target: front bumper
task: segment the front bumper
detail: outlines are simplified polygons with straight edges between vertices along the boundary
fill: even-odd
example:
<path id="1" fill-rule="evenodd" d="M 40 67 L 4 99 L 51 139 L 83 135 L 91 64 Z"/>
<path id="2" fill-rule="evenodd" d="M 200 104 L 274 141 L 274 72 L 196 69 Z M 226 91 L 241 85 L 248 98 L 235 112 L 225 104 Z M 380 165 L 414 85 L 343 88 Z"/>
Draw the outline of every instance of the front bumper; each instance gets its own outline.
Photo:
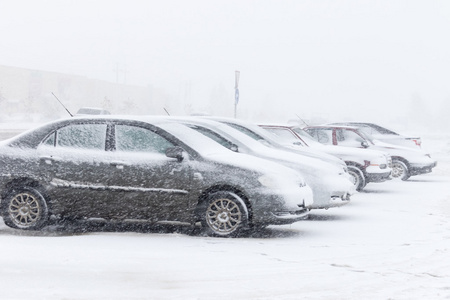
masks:
<path id="1" fill-rule="evenodd" d="M 365 173 L 366 181 L 366 183 L 373 182 L 383 182 L 387 180 L 391 180 L 392 179 L 390 175 L 391 175 L 391 171 L 389 168 L 389 171 L 382 173 Z"/>
<path id="2" fill-rule="evenodd" d="M 276 212 L 271 212 L 272 215 L 270 224 L 278 225 L 289 224 L 302 220 L 304 220 L 307 215 L 309 214 L 310 210 L 311 209 L 305 208 L 296 211 Z"/>
<path id="3" fill-rule="evenodd" d="M 343 206 L 349 203 L 350 201 L 350 196 L 352 196 L 348 193 L 344 193 L 344 194 L 332 196 L 326 204 L 316 204 L 312 206 L 312 209 L 326 209 L 330 208 Z"/>
<path id="4" fill-rule="evenodd" d="M 293 189 L 284 189 L 278 193 L 271 193 L 266 190 L 253 196 L 253 199 L 258 199 L 256 202 L 252 203 L 252 223 L 255 225 L 275 225 L 290 224 L 305 219 L 309 212 L 313 203 L 313 194 L 311 188 L 307 186 Z"/>
<path id="5" fill-rule="evenodd" d="M 437 162 L 435 160 L 433 163 L 425 165 L 410 165 L 410 167 L 409 172 L 410 176 L 423 174 L 430 173 L 431 173 L 433 168 L 437 166 Z"/>

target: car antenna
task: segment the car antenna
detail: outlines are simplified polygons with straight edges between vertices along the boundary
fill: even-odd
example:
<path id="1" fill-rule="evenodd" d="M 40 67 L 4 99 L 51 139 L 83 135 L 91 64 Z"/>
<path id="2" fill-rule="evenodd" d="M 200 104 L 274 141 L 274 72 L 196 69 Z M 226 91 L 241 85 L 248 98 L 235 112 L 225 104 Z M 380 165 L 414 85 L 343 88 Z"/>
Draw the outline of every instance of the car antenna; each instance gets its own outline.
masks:
<path id="1" fill-rule="evenodd" d="M 65 109 L 69 114 L 72 118 L 73 116 L 63 103 L 59 100 L 57 96 L 52 92 L 52 94 L 58 101 Z"/>
<path id="2" fill-rule="evenodd" d="M 309 126 L 299 115 L 295 114 L 306 126 Z"/>
<path id="3" fill-rule="evenodd" d="M 167 109 L 163 107 L 164 111 L 166 112 L 169 117 L 170 115 L 170 114 L 167 110 Z"/>

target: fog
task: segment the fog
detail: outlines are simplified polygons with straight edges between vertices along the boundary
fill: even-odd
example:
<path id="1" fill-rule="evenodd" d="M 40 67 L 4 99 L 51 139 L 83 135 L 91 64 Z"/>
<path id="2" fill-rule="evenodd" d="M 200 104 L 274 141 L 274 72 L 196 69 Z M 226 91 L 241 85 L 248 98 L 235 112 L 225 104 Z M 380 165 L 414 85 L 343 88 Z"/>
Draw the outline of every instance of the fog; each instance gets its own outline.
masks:
<path id="1" fill-rule="evenodd" d="M 412 124 L 433 129 L 449 125 L 445 114 L 450 110 L 450 57 L 450 39 L 450 1 L 259 1 L 255 0 L 237 1 L 116 1 L 70 1 L 66 0 L 46 1 L 0 1 L 0 24 L 1 32 L 0 65 L 80 75 L 127 85 L 150 86 L 163 90 L 171 96 L 171 107 L 175 114 L 184 114 L 188 110 L 210 114 L 212 107 L 223 107 L 223 116 L 233 116 L 234 100 L 235 70 L 240 70 L 240 98 L 237 109 L 238 118 L 285 121 L 299 117 L 309 120 L 340 120 L 344 119 L 365 120 L 401 125 L 405 128 Z"/>

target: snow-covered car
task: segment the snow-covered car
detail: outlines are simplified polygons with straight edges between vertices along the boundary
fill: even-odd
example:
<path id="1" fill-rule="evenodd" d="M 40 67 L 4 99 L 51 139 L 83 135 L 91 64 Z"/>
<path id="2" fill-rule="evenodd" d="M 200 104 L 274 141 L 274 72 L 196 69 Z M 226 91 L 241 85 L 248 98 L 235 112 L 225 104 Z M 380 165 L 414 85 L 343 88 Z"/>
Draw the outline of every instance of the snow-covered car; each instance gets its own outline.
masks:
<path id="1" fill-rule="evenodd" d="M 374 139 L 384 142 L 401 146 L 410 147 L 414 148 L 421 147 L 422 142 L 420 137 L 411 137 L 402 135 L 394 131 L 373 123 L 357 122 L 341 122 L 337 123 L 332 123 L 329 125 L 340 125 L 357 127 L 362 131 L 369 135 Z"/>
<path id="2" fill-rule="evenodd" d="M 234 236 L 249 228 L 277 224 L 289 224 L 303 219 L 308 213 L 313 202 L 311 189 L 298 172 L 276 163 L 251 156 L 233 153 L 195 131 L 183 125 L 152 118 L 98 116 L 94 117 L 77 117 L 51 122 L 0 143 L 0 177 L 1 211 L 4 223 L 10 227 L 28 230 L 38 230 L 51 221 L 60 222 L 70 219 L 97 219 L 146 222 L 155 223 L 160 221 L 202 225 L 208 234 L 220 236 Z"/>
<path id="3" fill-rule="evenodd" d="M 355 191 L 350 175 L 346 171 L 346 164 L 325 162 L 319 159 L 303 155 L 290 149 L 276 143 L 270 139 L 270 133 L 267 138 L 258 134 L 266 135 L 264 130 L 253 124 L 230 119 L 225 119 L 183 118 L 181 122 L 200 132 L 216 141 L 222 145 L 234 151 L 244 154 L 248 154 L 277 162 L 283 164 L 300 172 L 303 176 L 307 184 L 311 187 L 313 192 L 314 202 L 311 208 L 316 209 L 328 208 L 342 206 L 348 204 L 351 196 Z"/>
<path id="4" fill-rule="evenodd" d="M 347 165 L 349 174 L 353 177 L 353 181 L 357 191 L 361 191 L 369 182 L 383 182 L 390 179 L 392 161 L 389 155 L 385 152 L 336 146 L 324 145 L 316 141 L 306 132 L 297 125 L 279 124 L 260 124 L 259 126 L 276 135 L 288 145 L 293 145 L 303 147 L 309 147 L 315 150 L 324 152 L 335 156 L 344 161 Z"/>
<path id="5" fill-rule="evenodd" d="M 335 125 L 322 125 L 320 126 L 309 126 L 303 129 L 307 132 L 316 140 L 323 144 L 359 148 L 379 150 L 388 152 L 392 159 L 392 172 L 391 177 L 406 180 L 411 176 L 428 173 L 438 164 L 429 154 L 420 149 L 415 149 L 382 142 L 374 139 L 370 136 L 356 127 Z"/>

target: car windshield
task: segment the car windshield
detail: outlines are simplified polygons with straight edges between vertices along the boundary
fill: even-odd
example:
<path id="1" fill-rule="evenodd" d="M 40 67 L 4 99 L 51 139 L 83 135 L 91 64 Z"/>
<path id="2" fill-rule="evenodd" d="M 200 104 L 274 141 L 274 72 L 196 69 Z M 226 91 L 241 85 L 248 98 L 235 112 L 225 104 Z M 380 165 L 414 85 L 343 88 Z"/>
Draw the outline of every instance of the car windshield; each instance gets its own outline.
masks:
<path id="1" fill-rule="evenodd" d="M 263 128 L 277 137 L 283 142 L 288 145 L 294 144 L 296 145 L 305 146 L 304 142 L 296 137 L 288 128 L 272 127 L 266 128 L 268 127 L 263 127 Z"/>
<path id="2" fill-rule="evenodd" d="M 256 125 L 247 124 L 244 126 L 239 124 L 228 122 L 224 122 L 224 123 L 257 141 L 258 141 L 267 146 L 277 148 L 282 147 L 283 143 L 282 139 L 275 135 L 268 132 Z"/>
<path id="3" fill-rule="evenodd" d="M 299 127 L 293 127 L 292 130 L 297 134 L 310 146 L 323 146 L 322 144 L 313 139 L 313 137 L 305 131 Z"/>
<path id="4" fill-rule="evenodd" d="M 217 133 L 209 129 L 202 126 L 195 125 L 191 124 L 186 124 L 189 128 L 193 129 L 207 137 L 215 141 L 221 145 L 229 149 L 233 149 L 234 144 Z"/>
<path id="5" fill-rule="evenodd" d="M 372 143 L 373 144 L 374 144 L 373 140 L 374 140 L 372 136 L 368 133 L 362 130 L 358 130 L 359 134 L 365 139 Z"/>
<path id="6" fill-rule="evenodd" d="M 350 123 L 351 126 L 355 126 L 356 127 L 367 134 L 371 135 L 375 134 L 388 135 L 397 135 L 399 134 L 395 132 L 384 127 L 382 127 L 378 125 L 370 123 Z"/>
<path id="7" fill-rule="evenodd" d="M 206 156 L 211 154 L 224 153 L 228 154 L 230 151 L 213 140 L 194 130 L 184 125 L 175 123 L 164 123 L 156 125 L 177 137 L 188 146 L 195 150 L 203 156 Z"/>

